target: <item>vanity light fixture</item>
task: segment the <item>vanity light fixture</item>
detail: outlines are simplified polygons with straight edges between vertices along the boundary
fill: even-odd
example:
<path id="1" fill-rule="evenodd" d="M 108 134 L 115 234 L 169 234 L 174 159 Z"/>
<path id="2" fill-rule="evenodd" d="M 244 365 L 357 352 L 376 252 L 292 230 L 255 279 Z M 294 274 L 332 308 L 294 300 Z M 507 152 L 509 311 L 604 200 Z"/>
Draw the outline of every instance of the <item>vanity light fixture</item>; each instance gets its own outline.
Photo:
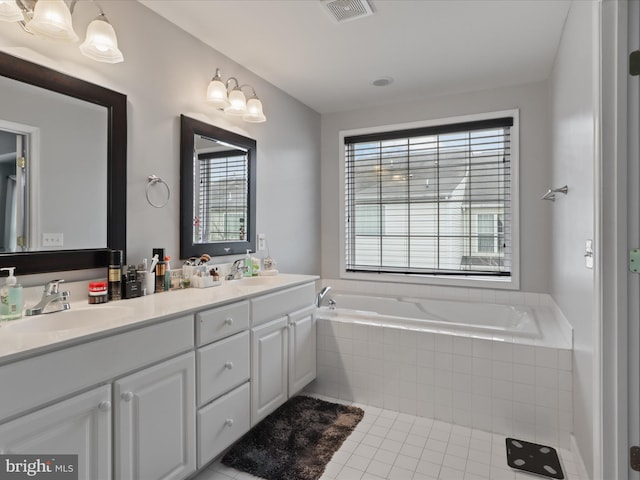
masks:
<path id="1" fill-rule="evenodd" d="M 252 123 L 261 123 L 266 121 L 261 102 L 257 96 L 254 88 L 248 84 L 240 85 L 238 81 L 235 77 L 230 77 L 225 83 L 221 77 L 221 73 L 218 67 L 207 89 L 206 101 L 216 108 L 223 110 L 226 114 L 234 116 L 241 116 L 244 121 Z M 252 96 L 247 100 L 242 88 L 251 88 Z"/>
<path id="2" fill-rule="evenodd" d="M 22 12 L 14 0 L 0 0 L 0 20 L 8 22 L 15 22 L 22 21 L 23 17 Z"/>
<path id="3" fill-rule="evenodd" d="M 40 0 L 34 6 L 31 19 L 26 25 L 27 30 L 35 34 L 48 37 L 53 39 L 71 42 L 75 42 L 79 40 L 73 28 L 70 8 L 66 4 L 63 0 Z"/>
<path id="4" fill-rule="evenodd" d="M 72 0 L 69 6 L 62 0 L 0 0 L 0 20 L 11 22 L 18 22 L 26 32 L 37 35 L 68 42 L 77 42 L 79 39 L 73 28 L 72 21 L 72 16 L 77 0 Z M 116 34 L 99 4 L 93 0 L 99 11 L 99 15 L 88 25 L 85 41 L 79 46 L 82 54 L 96 61 L 107 63 L 118 63 L 123 61 L 123 54 L 118 48 Z"/>

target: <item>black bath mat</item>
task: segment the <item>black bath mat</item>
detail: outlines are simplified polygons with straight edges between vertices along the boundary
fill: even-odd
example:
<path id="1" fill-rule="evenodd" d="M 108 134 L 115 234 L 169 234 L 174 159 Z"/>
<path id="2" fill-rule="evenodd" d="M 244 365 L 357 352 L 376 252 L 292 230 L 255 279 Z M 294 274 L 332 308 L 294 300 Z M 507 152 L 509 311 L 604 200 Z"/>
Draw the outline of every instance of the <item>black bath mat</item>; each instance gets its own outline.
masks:
<path id="1" fill-rule="evenodd" d="M 561 466 L 558 455 L 555 449 L 551 447 L 506 437 L 507 462 L 510 467 L 554 479 L 565 479 Z"/>
<path id="2" fill-rule="evenodd" d="M 323 473 L 326 465 L 345 440 L 363 417 L 364 413 L 362 409 L 356 407 L 337 404 L 305 396 L 299 396 L 291 399 L 270 415 L 243 437 L 221 460 L 224 465 L 270 480 L 317 480 Z"/>

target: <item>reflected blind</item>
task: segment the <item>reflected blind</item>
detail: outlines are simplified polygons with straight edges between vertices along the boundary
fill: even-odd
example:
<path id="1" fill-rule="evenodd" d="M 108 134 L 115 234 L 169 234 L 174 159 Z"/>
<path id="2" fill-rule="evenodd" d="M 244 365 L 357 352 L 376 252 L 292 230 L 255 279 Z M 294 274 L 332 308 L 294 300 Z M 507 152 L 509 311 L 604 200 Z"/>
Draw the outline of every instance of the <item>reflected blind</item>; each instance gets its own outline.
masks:
<path id="1" fill-rule="evenodd" d="M 479 121 L 433 126 L 422 128 L 345 137 L 345 216 L 346 270 L 354 272 L 490 276 L 510 276 L 512 263 L 511 142 L 512 116 Z"/>
<path id="2" fill-rule="evenodd" d="M 238 155 L 235 150 L 233 153 L 202 154 L 198 155 L 198 162 L 200 185 L 194 192 L 198 197 L 194 199 L 199 215 L 199 223 L 194 232 L 194 236 L 202 237 L 193 239 L 198 243 L 209 243 L 222 241 L 245 240 L 245 235 L 248 192 L 248 164 L 245 153 Z"/>

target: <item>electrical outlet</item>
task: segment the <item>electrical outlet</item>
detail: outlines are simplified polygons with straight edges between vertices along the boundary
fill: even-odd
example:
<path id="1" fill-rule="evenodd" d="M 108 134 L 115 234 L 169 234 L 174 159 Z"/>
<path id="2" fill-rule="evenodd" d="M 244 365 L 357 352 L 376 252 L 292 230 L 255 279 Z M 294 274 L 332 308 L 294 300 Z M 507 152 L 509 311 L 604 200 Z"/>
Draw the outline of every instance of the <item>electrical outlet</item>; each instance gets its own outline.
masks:
<path id="1" fill-rule="evenodd" d="M 63 233 L 43 233 L 43 239 L 42 243 L 43 247 L 63 247 Z"/>
<path id="2" fill-rule="evenodd" d="M 266 248 L 266 235 L 262 233 L 263 234 L 258 234 L 257 239 L 257 251 L 264 251 Z"/>

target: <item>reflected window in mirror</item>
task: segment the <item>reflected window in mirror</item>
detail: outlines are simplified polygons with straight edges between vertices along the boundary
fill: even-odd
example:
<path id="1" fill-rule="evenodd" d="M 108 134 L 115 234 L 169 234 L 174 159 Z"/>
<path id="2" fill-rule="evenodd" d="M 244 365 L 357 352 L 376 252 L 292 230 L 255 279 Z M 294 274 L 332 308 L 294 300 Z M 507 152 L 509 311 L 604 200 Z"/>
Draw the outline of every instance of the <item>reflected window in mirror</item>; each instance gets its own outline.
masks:
<path id="1" fill-rule="evenodd" d="M 181 258 L 188 258 L 206 253 L 213 256 L 243 253 L 255 249 L 255 185 L 256 141 L 251 139 L 182 115 L 181 120 Z"/>

